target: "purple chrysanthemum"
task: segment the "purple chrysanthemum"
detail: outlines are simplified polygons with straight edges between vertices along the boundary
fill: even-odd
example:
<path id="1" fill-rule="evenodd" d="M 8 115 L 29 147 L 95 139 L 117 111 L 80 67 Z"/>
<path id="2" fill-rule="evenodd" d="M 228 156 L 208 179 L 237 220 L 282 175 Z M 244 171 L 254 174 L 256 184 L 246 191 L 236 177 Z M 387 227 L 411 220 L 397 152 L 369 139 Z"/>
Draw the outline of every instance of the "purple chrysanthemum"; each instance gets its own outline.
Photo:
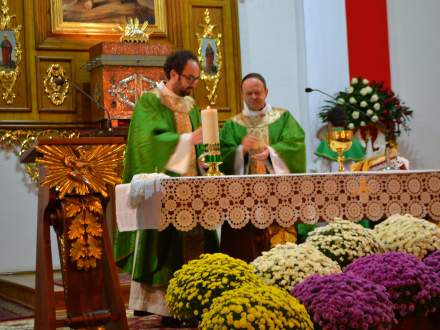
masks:
<path id="1" fill-rule="evenodd" d="M 423 262 L 428 266 L 435 272 L 440 276 L 440 250 L 437 250 L 429 255 L 429 256 L 425 258 Z"/>
<path id="2" fill-rule="evenodd" d="M 350 274 L 344 274 L 327 275 L 323 276 L 315 275 L 296 285 L 292 290 L 292 294 L 300 300 L 306 307 L 314 323 L 322 329 L 390 329 L 396 322 L 393 311 L 392 304 L 384 287 L 373 283 Z"/>
<path id="3" fill-rule="evenodd" d="M 437 281 L 438 277 L 433 271 L 416 257 L 407 253 L 395 252 L 388 252 L 390 253 L 378 254 L 360 258 L 348 266 L 344 271 L 348 274 L 353 274 L 369 280 L 386 288 L 391 300 L 396 317 L 403 317 L 413 312 L 417 308 L 424 312 L 429 311 L 434 309 L 439 300 L 440 294 L 440 283 Z"/>

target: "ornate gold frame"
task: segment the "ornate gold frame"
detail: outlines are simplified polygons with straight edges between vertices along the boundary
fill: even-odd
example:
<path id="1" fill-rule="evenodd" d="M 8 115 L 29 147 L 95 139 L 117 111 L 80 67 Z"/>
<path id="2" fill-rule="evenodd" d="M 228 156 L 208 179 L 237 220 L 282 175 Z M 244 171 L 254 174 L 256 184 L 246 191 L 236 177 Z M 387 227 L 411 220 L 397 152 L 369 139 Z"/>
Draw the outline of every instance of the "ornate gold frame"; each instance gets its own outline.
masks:
<path id="1" fill-rule="evenodd" d="M 16 96 L 16 95 L 13 89 L 18 78 L 20 73 L 20 65 L 21 61 L 22 49 L 20 41 L 20 34 L 22 26 L 16 24 L 16 15 L 9 16 L 9 11 L 8 0 L 1 0 L 0 27 L 0 31 L 6 31 L 4 30 L 12 31 L 14 34 L 16 45 L 15 52 L 16 50 L 16 66 L 14 70 L 0 70 L 0 80 L 2 87 L 3 92 L 2 95 L 3 100 L 5 100 L 7 104 L 12 104 Z"/>
<path id="2" fill-rule="evenodd" d="M 201 77 L 200 79 L 204 82 L 207 92 L 208 92 L 207 97 L 210 105 L 214 105 L 216 103 L 217 95 L 216 93 L 219 80 L 221 79 L 222 73 L 222 53 L 221 44 L 222 34 L 220 33 L 215 34 L 213 31 L 217 25 L 211 24 L 211 18 L 210 14 L 209 9 L 205 9 L 203 19 L 204 23 L 200 25 L 203 29 L 203 34 L 196 33 L 196 38 L 197 36 L 199 46 L 198 49 L 198 57 L 199 61 L 202 65 Z M 217 51 L 216 72 L 212 73 L 205 72 L 203 62 L 202 45 L 204 39 L 211 39 L 215 41 Z"/>
<path id="3" fill-rule="evenodd" d="M 50 0 L 51 24 L 52 33 L 69 34 L 108 35 L 120 35 L 121 33 L 119 29 L 120 24 L 110 23 L 102 23 L 64 22 L 63 17 L 63 7 L 62 0 Z M 153 33 L 153 35 L 162 36 L 166 36 L 166 11 L 165 0 L 155 0 L 155 15 L 156 23 L 153 25 L 149 25 L 149 27 Z"/>

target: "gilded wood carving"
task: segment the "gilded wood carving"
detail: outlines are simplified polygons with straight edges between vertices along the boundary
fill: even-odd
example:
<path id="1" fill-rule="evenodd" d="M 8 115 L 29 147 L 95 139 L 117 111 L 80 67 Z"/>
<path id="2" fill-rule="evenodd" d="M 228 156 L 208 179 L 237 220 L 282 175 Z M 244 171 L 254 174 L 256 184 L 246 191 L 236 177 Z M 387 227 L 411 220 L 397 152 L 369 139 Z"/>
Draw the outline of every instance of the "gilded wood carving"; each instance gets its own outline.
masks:
<path id="1" fill-rule="evenodd" d="M 2 87 L 2 97 L 6 102 L 8 104 L 12 104 L 16 96 L 14 89 L 15 84 L 20 74 L 20 66 L 22 54 L 22 48 L 20 40 L 20 35 L 22 26 L 16 24 L 16 15 L 9 16 L 8 0 L 1 0 L 0 32 L 2 35 L 0 44 L 2 52 L 1 56 L 0 75 L 0 80 Z"/>

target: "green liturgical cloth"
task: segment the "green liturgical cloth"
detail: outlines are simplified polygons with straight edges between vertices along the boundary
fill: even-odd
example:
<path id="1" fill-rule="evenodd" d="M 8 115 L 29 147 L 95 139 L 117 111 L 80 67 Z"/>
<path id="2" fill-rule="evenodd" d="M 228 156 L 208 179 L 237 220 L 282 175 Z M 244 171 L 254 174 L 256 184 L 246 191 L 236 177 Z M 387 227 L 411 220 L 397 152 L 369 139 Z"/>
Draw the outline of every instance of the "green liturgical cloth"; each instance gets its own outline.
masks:
<path id="1" fill-rule="evenodd" d="M 358 138 L 353 138 L 351 147 L 348 151 L 344 152 L 344 159 L 354 161 L 356 162 L 364 159 L 366 153 L 364 148 Z M 317 156 L 326 158 L 336 162 L 337 159 L 337 153 L 331 150 L 327 141 L 322 139 L 315 152 Z"/>
<path id="2" fill-rule="evenodd" d="M 135 174 L 159 172 L 174 176 L 178 175 L 165 170 L 168 161 L 174 152 L 179 140 L 173 111 L 163 105 L 159 96 L 153 93 L 145 93 L 136 104 L 130 126 L 125 157 L 123 177 L 123 181 L 129 183 Z M 173 273 L 182 266 L 184 258 L 182 249 L 184 233 L 177 231 L 174 227 L 170 226 L 161 232 L 154 230 L 139 230 L 136 255 L 135 259 L 136 232 L 117 232 L 114 249 L 117 265 L 124 271 L 132 274 L 133 280 L 155 286 L 159 286 L 167 284 Z M 206 252 L 216 252 L 218 245 L 217 237 L 215 231 L 203 230 L 204 240 L 203 247 Z M 196 106 L 188 113 L 193 131 L 200 126 L 200 111 Z"/>

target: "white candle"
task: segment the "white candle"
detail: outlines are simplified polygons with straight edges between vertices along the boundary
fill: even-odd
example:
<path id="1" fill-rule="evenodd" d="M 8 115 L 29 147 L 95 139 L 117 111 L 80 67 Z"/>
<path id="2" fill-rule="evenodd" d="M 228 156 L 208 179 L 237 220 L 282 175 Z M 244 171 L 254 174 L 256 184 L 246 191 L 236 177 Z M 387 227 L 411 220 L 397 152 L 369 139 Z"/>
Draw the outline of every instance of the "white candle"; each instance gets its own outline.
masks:
<path id="1" fill-rule="evenodd" d="M 219 142 L 218 116 L 217 109 L 213 109 L 209 107 L 201 111 L 202 130 L 203 138 L 203 144 L 218 144 Z"/>

